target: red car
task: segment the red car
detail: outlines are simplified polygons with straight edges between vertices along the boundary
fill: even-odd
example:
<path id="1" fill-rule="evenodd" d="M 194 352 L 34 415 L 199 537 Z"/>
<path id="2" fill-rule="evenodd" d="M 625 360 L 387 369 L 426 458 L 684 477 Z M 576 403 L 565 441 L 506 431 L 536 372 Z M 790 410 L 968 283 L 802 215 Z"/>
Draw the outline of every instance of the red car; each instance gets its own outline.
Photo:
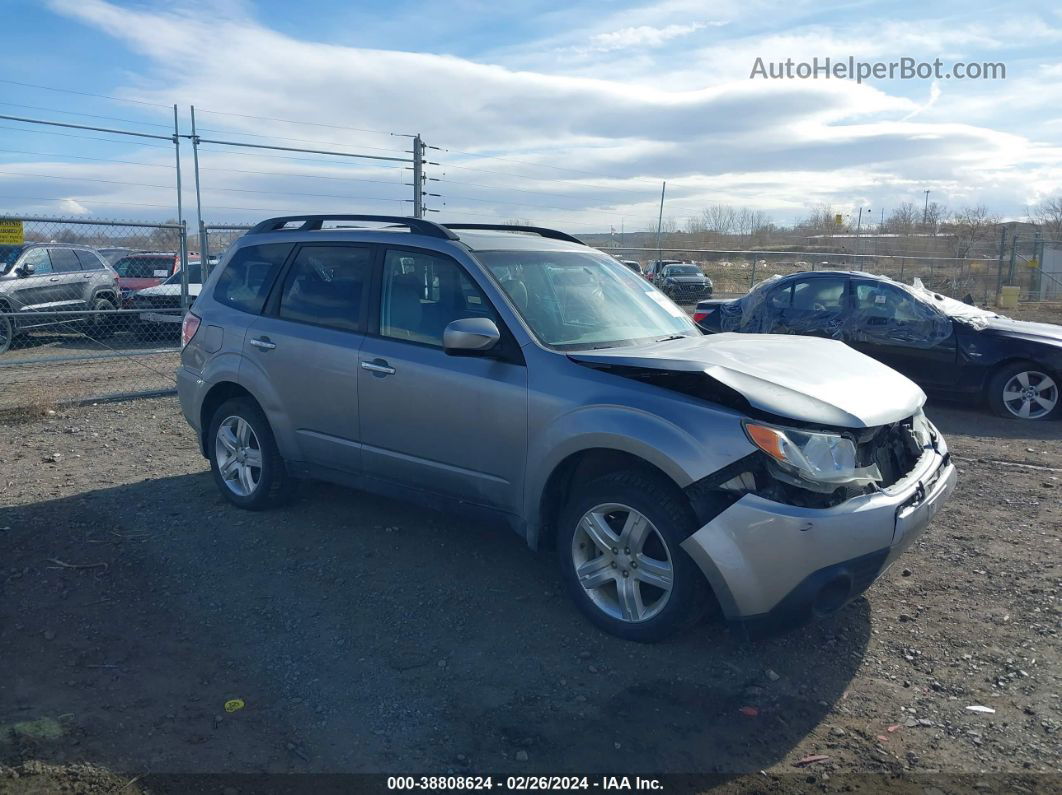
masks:
<path id="1" fill-rule="evenodd" d="M 159 285 L 172 275 L 180 270 L 180 256 L 172 252 L 136 252 L 123 257 L 114 262 L 113 268 L 117 272 L 123 307 L 127 304 L 131 295 L 138 290 Z"/>

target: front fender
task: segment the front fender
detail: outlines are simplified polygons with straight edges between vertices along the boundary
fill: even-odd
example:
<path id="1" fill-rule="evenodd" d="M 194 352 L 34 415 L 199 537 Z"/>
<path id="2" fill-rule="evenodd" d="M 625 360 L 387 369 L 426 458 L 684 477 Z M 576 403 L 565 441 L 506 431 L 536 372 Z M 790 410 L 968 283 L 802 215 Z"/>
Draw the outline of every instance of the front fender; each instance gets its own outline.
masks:
<path id="1" fill-rule="evenodd" d="M 527 483 L 524 514 L 528 521 L 528 540 L 533 546 L 543 521 L 541 514 L 541 499 L 549 478 L 560 464 L 574 454 L 593 449 L 613 450 L 633 455 L 657 467 L 682 489 L 752 452 L 753 448 L 742 431 L 737 417 L 722 414 L 707 418 L 696 434 L 654 413 L 641 409 L 616 405 L 596 405 L 579 408 L 562 415 L 532 437 L 528 450 Z M 705 444 L 704 433 L 712 423 L 717 423 L 709 435 L 718 439 L 718 444 Z"/>

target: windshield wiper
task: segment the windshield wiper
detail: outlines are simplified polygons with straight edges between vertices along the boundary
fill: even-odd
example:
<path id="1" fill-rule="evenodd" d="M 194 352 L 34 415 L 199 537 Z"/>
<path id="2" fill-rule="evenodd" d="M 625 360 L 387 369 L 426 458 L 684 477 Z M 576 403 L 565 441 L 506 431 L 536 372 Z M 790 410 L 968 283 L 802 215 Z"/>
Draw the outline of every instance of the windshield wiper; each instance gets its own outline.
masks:
<path id="1" fill-rule="evenodd" d="M 682 334 L 677 334 L 658 339 L 657 338 L 656 342 L 661 342 L 687 338 L 685 337 L 688 335 Z"/>

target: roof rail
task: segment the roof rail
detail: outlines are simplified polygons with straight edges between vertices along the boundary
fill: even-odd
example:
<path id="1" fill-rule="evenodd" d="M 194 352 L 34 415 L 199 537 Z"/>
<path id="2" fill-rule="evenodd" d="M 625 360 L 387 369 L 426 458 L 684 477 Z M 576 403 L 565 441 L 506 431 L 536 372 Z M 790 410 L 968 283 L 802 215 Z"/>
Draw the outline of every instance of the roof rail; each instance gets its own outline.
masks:
<path id="1" fill-rule="evenodd" d="M 581 240 L 564 232 L 544 227 L 501 224 L 457 223 L 446 223 L 445 227 L 452 230 L 489 230 L 522 232 L 536 234 L 542 237 L 585 245 Z"/>
<path id="2" fill-rule="evenodd" d="M 302 221 L 302 225 L 291 231 L 300 231 L 321 230 L 324 221 L 362 221 L 384 223 L 408 228 L 411 233 L 451 240 L 458 240 L 457 236 L 441 225 L 427 220 L 409 217 L 385 215 L 341 214 L 317 214 L 273 217 L 255 225 L 247 234 L 257 234 L 282 230 L 287 224 Z"/>

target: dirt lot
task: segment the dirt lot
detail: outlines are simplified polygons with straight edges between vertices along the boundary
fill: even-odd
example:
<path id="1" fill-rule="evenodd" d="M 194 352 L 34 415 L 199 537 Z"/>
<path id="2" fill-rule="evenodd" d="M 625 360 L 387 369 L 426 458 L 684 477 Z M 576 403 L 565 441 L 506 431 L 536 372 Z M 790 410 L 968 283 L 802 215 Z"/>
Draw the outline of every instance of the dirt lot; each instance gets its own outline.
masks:
<path id="1" fill-rule="evenodd" d="M 0 660 L 0 791 L 179 791 L 192 789 L 151 775 L 194 772 L 593 773 L 720 773 L 727 789 L 786 790 L 909 783 L 914 791 L 1051 790 L 1062 775 L 1062 668 L 1059 629 L 1062 612 L 1062 423 L 1018 425 L 954 406 L 930 407 L 952 447 L 961 473 L 959 491 L 921 541 L 867 594 L 834 619 L 768 642 L 742 643 L 712 622 L 657 647 L 624 643 L 593 630 L 566 601 L 551 556 L 531 553 L 512 534 L 330 486 L 310 484 L 291 507 L 265 514 L 242 513 L 222 502 L 172 397 L 70 409 L 36 420 L 0 426 Z M 793 764 L 813 753 L 829 757 L 800 770 Z M 230 714 L 223 705 L 238 697 L 246 706 Z"/>

